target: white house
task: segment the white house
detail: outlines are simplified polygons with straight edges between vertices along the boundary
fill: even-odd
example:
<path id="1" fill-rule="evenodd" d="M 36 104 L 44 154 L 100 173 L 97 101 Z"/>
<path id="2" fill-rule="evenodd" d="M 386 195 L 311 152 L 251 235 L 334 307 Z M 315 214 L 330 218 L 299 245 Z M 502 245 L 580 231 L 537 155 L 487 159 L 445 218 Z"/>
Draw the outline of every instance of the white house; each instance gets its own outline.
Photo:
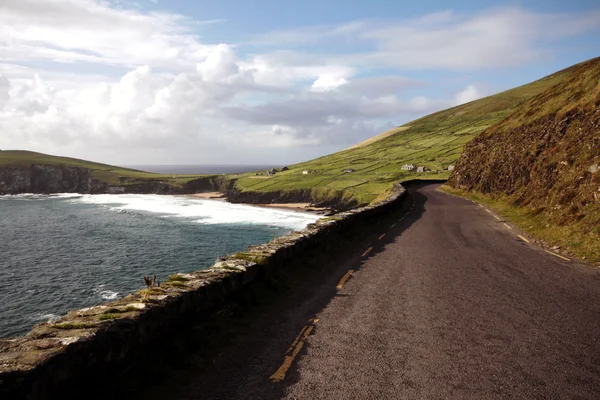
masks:
<path id="1" fill-rule="evenodd" d="M 455 166 L 453 165 L 449 165 L 447 169 L 449 171 L 453 171 L 455 168 Z"/>
<path id="2" fill-rule="evenodd" d="M 415 165 L 411 164 L 406 164 L 402 166 L 401 169 L 404 170 L 408 171 L 412 171 L 416 168 Z"/>

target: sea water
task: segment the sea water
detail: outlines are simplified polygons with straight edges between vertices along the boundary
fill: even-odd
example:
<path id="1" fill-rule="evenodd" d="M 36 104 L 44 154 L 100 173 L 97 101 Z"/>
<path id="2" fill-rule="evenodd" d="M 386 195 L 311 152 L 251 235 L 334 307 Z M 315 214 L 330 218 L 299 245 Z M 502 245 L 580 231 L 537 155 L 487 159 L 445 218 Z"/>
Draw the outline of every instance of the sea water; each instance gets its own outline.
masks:
<path id="1" fill-rule="evenodd" d="M 161 282 L 174 272 L 189 272 L 210 267 L 218 256 L 244 250 L 248 245 L 268 242 L 273 238 L 304 227 L 318 218 L 312 214 L 234 204 L 185 196 L 157 195 L 92 195 L 61 194 L 57 195 L 30 195 L 0 196 L 0 338 L 25 334 L 36 323 L 53 320 L 72 309 L 91 306 L 131 293 L 144 287 L 143 276 L 155 274 Z"/>

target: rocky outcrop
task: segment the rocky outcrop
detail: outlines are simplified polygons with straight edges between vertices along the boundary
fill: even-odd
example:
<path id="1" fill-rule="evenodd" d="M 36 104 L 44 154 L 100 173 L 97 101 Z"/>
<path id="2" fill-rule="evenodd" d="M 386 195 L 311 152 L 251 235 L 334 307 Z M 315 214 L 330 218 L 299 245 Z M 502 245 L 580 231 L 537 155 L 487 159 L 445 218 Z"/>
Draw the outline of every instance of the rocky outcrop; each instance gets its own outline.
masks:
<path id="1" fill-rule="evenodd" d="M 249 191 L 239 191 L 233 186 L 226 191 L 228 201 L 235 203 L 261 204 L 282 203 L 310 203 L 317 207 L 325 207 L 340 210 L 346 210 L 351 209 L 359 205 L 357 201 L 349 197 L 342 191 L 329 192 L 321 194 L 310 189 L 304 189 L 284 191 L 257 192 Z"/>
<path id="2" fill-rule="evenodd" d="M 81 398 L 81 393 L 102 384 L 109 384 L 115 376 L 135 364 L 137 356 L 145 352 L 162 337 L 168 336 L 174 330 L 180 329 L 182 322 L 207 317 L 238 296 L 246 290 L 254 296 L 261 296 L 261 282 L 286 270 L 307 267 L 310 254 L 325 254 L 348 245 L 348 232 L 363 230 L 365 223 L 398 207 L 406 197 L 404 188 L 397 184 L 390 196 L 384 201 L 368 206 L 344 212 L 308 225 L 306 229 L 276 238 L 267 244 L 250 246 L 246 252 L 222 259 L 209 269 L 188 274 L 181 274 L 159 287 L 153 287 L 103 305 L 73 311 L 54 322 L 37 325 L 26 337 L 0 340 L 0 399 L 26 400 Z M 202 330 L 198 330 L 194 340 L 203 341 Z"/>
<path id="3" fill-rule="evenodd" d="M 0 169 L 0 194 L 41 193 L 41 194 L 58 193 L 98 193 L 108 191 L 108 185 L 91 178 L 91 170 L 84 168 L 64 166 L 46 165 L 37 165 L 35 164 L 28 168 L 4 168 Z"/>
<path id="4" fill-rule="evenodd" d="M 530 208 L 535 214 L 542 213 L 550 220 L 558 225 L 578 223 L 584 231 L 600 235 L 600 174 L 597 169 L 600 159 L 600 57 L 580 65 L 567 80 L 524 103 L 514 114 L 485 131 L 466 146 L 448 183 L 452 186 L 469 191 L 476 191 L 493 196 L 504 196 L 515 205 Z"/>

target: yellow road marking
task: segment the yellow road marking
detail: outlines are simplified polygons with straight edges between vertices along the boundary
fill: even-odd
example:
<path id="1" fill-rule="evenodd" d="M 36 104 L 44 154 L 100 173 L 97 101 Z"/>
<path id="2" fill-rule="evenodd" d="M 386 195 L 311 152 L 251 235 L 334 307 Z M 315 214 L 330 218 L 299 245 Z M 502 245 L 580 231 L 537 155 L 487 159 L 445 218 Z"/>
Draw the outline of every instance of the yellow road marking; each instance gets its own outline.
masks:
<path id="1" fill-rule="evenodd" d="M 379 240 L 383 239 L 385 237 L 385 233 L 381 235 L 380 235 L 378 239 Z"/>
<path id="2" fill-rule="evenodd" d="M 499 216 L 493 215 L 493 217 L 497 220 L 501 220 L 501 218 L 497 217 Z"/>
<path id="3" fill-rule="evenodd" d="M 341 289 L 345 283 L 350 277 L 354 271 L 354 270 L 351 269 L 343 276 L 339 282 L 336 287 L 336 289 Z"/>
<path id="4" fill-rule="evenodd" d="M 369 254 L 372 249 L 372 247 L 369 247 L 362 255 L 362 257 L 364 257 Z"/>
<path id="5" fill-rule="evenodd" d="M 507 229 L 512 230 L 512 226 L 511 228 L 508 224 L 504 223 L 504 225 Z"/>
<path id="6" fill-rule="evenodd" d="M 530 241 L 524 237 L 520 235 L 517 235 L 520 239 L 527 243 L 530 243 Z"/>
<path id="7" fill-rule="evenodd" d="M 297 356 L 301 350 L 306 340 L 311 333 L 320 319 L 314 318 L 308 321 L 309 322 L 302 330 L 296 338 L 286 353 L 284 361 L 277 371 L 272 375 L 271 374 L 270 380 L 273 382 L 280 382 L 284 379 L 292 363 Z"/>
<path id="8" fill-rule="evenodd" d="M 486 209 L 484 210 L 490 214 L 492 214 L 492 212 L 488 209 Z"/>
<path id="9" fill-rule="evenodd" d="M 478 203 L 479 207 L 484 208 L 484 206 L 483 205 Z"/>
<path id="10" fill-rule="evenodd" d="M 571 261 L 570 259 L 553 252 L 544 249 L 544 251 L 552 255 L 567 261 Z"/>

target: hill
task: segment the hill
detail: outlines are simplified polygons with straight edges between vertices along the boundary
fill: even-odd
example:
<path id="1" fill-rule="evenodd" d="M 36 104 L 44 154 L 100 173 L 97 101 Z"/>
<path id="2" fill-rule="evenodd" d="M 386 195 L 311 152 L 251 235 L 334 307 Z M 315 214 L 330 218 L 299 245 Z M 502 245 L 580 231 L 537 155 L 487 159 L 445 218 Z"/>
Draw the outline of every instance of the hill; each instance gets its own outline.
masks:
<path id="1" fill-rule="evenodd" d="M 557 85 L 525 102 L 519 109 L 507 118 L 485 131 L 466 146 L 449 181 L 449 185 L 464 192 L 478 194 L 510 210 L 526 223 L 526 228 L 540 238 L 567 247 L 576 254 L 600 259 L 600 57 L 578 65 L 569 76 Z"/>
<path id="2" fill-rule="evenodd" d="M 497 123 L 515 111 L 523 102 L 568 78 L 577 66 L 573 66 L 531 83 L 491 96 L 429 115 L 389 131 L 343 151 L 292 166 L 286 171 L 279 172 L 272 176 L 250 173 L 230 177 L 237 180 L 235 186 L 240 192 L 255 193 L 280 193 L 303 192 L 314 200 L 337 196 L 355 204 L 365 204 L 375 200 L 391 189 L 395 182 L 416 178 L 431 179 L 446 179 L 450 174 L 443 170 L 457 161 L 466 143 L 489 127 Z M 419 174 L 401 170 L 401 166 L 408 163 L 426 167 L 432 171 Z M 343 170 L 349 168 L 355 171 L 344 174 Z M 314 172 L 305 175 L 304 170 Z"/>
<path id="3" fill-rule="evenodd" d="M 186 185 L 191 186 L 188 190 L 194 190 L 194 186 L 204 187 L 204 182 L 198 186 L 198 180 L 204 177 L 197 175 L 177 175 L 157 174 L 72 158 L 60 157 L 36 152 L 16 150 L 5 150 L 0 152 L 0 193 L 40 192 L 44 193 L 60 191 L 106 192 L 111 187 L 125 188 L 124 191 L 145 192 L 164 192 L 185 190 Z M 189 185 L 195 181 L 196 185 Z"/>

